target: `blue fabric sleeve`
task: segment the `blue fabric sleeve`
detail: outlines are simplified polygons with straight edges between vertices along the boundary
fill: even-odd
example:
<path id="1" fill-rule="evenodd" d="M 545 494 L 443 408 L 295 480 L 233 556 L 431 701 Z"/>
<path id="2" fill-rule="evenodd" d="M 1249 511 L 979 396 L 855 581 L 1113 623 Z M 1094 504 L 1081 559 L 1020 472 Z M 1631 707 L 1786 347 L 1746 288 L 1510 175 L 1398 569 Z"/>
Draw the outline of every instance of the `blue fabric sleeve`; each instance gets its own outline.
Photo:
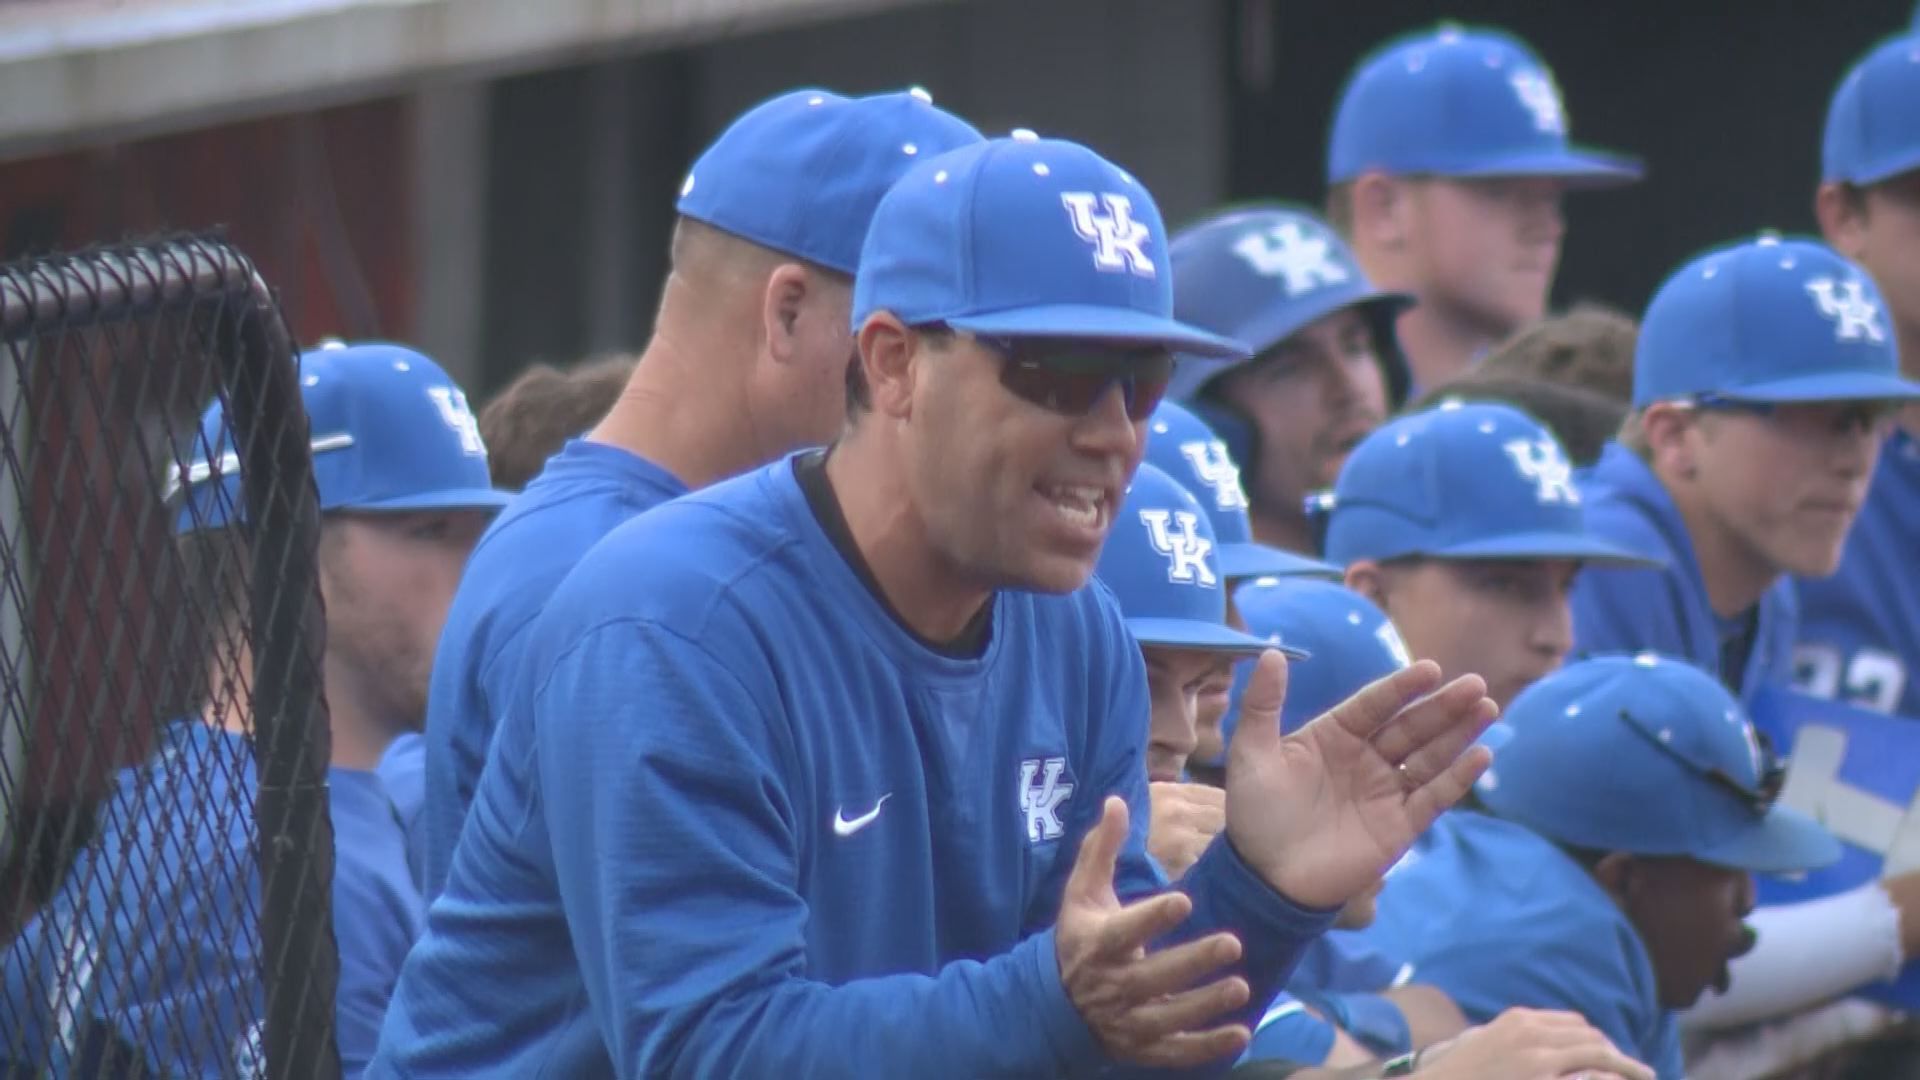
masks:
<path id="1" fill-rule="evenodd" d="M 1302 998 L 1375 1055 L 1385 1059 L 1407 1053 L 1413 1048 L 1410 1028 L 1403 1012 L 1395 1002 L 1379 994 L 1351 993 L 1303 994 Z"/>
<path id="2" fill-rule="evenodd" d="M 1608 569 L 1588 567 L 1577 576 L 1570 600 L 1574 626 L 1574 654 L 1578 656 L 1651 650 L 1692 659 L 1676 614 L 1679 603 L 1664 572 L 1640 569 Z"/>
<path id="3" fill-rule="evenodd" d="M 1254 1032 L 1252 1042 L 1242 1060 L 1281 1061 L 1309 1067 L 1323 1065 L 1336 1042 L 1336 1030 L 1332 1024 L 1308 1011 L 1307 1004 L 1283 992 L 1265 1012 Z"/>
<path id="4" fill-rule="evenodd" d="M 795 812 L 785 789 L 792 749 L 773 687 L 750 688 L 703 647 L 664 627 L 621 620 L 594 629 L 559 658 L 535 698 L 536 764 L 552 845 L 555 875 L 593 1014 L 620 1075 L 634 1077 L 890 1075 L 930 1078 L 1080 1071 L 1098 1063 L 1098 1050 L 1060 985 L 1053 934 L 1035 934 L 1007 953 L 982 962 L 952 962 L 933 975 L 901 974 L 830 985 L 808 979 L 805 932 L 809 909 L 795 887 L 799 868 Z"/>

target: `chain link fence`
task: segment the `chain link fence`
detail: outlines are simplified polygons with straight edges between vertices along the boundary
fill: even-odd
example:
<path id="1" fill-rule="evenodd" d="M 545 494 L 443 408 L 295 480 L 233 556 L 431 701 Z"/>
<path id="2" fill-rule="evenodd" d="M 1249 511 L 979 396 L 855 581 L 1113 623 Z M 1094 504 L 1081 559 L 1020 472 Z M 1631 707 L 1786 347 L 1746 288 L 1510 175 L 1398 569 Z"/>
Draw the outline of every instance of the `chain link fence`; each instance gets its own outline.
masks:
<path id="1" fill-rule="evenodd" d="M 306 420 L 287 324 L 248 258 L 219 239 L 190 237 L 0 265 L 0 751 L 0 1076 L 338 1076 L 332 999 L 339 966 L 329 912 L 333 854 L 325 784 L 329 745 L 320 677 L 323 626 L 317 588 L 318 521 Z M 203 409 L 222 403 L 230 442 L 200 428 Z M 239 471 L 236 501 L 217 480 Z M 209 515 L 207 497 L 237 502 Z"/>

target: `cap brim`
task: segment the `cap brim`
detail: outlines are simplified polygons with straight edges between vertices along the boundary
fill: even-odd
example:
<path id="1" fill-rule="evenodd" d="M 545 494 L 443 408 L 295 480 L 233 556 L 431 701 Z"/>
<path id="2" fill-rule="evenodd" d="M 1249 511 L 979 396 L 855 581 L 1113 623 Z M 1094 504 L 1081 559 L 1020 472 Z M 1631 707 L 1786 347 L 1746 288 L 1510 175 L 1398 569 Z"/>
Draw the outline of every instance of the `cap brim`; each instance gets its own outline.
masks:
<path id="1" fill-rule="evenodd" d="M 1021 337 L 1045 337 L 1160 346 L 1201 361 L 1241 359 L 1251 354 L 1249 349 L 1240 343 L 1173 320 L 1133 310 L 1103 306 L 1066 304 L 1029 307 L 945 319 L 946 324 L 970 332 Z"/>
<path id="2" fill-rule="evenodd" d="M 1426 552 L 1431 557 L 1458 559 L 1568 559 L 1605 567 L 1625 569 L 1665 567 L 1662 560 L 1618 546 L 1588 535 L 1538 531 L 1514 533 L 1480 539 Z"/>
<path id="3" fill-rule="evenodd" d="M 1536 177 L 1559 179 L 1574 187 L 1595 188 L 1622 186 L 1637 182 L 1644 177 L 1644 165 L 1631 157 L 1583 147 L 1571 147 L 1557 152 L 1508 155 L 1478 162 L 1471 168 L 1459 171 L 1447 171 L 1444 175 L 1463 178 Z"/>
<path id="4" fill-rule="evenodd" d="M 1872 400 L 1920 400 L 1920 385 L 1897 376 L 1863 372 L 1823 372 L 1719 391 L 1717 396 L 1737 401 L 1790 403 L 1801 402 Z"/>
<path id="5" fill-rule="evenodd" d="M 514 497 L 513 493 L 491 489 L 452 489 L 442 491 L 421 493 L 387 499 L 322 507 L 326 510 L 348 510 L 364 512 L 391 512 L 449 510 L 472 510 L 497 511 L 509 503 Z"/>
<path id="6" fill-rule="evenodd" d="M 1248 356 L 1238 361 L 1177 369 L 1168 392 L 1176 400 L 1189 400 L 1199 395 L 1205 386 L 1239 365 L 1273 348 L 1316 321 L 1343 310 L 1359 309 L 1382 331 L 1390 331 L 1397 316 L 1418 302 L 1412 294 L 1369 289 L 1345 293 L 1337 289 L 1326 289 L 1326 295 L 1295 305 L 1280 303 L 1271 311 L 1247 320 L 1240 332 L 1249 348 Z"/>
<path id="7" fill-rule="evenodd" d="M 1807 815 L 1785 807 L 1775 806 L 1758 822 L 1729 840 L 1690 854 L 1699 861 L 1729 868 L 1769 874 L 1793 873 L 1821 868 L 1837 861 L 1842 853 L 1841 845 L 1828 830 Z"/>
<path id="8" fill-rule="evenodd" d="M 1127 618 L 1126 625 L 1137 641 L 1144 645 L 1180 648 L 1252 657 L 1271 649 L 1277 649 L 1292 660 L 1306 660 L 1310 655 L 1306 651 L 1241 632 L 1224 625 L 1177 618 Z"/>
<path id="9" fill-rule="evenodd" d="M 1343 576 L 1343 570 L 1330 564 L 1265 545 L 1251 542 L 1220 543 L 1217 551 L 1220 573 L 1228 580 L 1262 576 L 1289 577 L 1310 576 L 1337 580 Z"/>
<path id="10" fill-rule="evenodd" d="M 1862 186 L 1876 184 L 1900 175 L 1920 169 L 1920 148 L 1914 148 L 1903 153 L 1873 163 L 1870 168 L 1861 169 L 1844 178 L 1826 177 L 1827 180 L 1843 179 L 1849 183 Z"/>

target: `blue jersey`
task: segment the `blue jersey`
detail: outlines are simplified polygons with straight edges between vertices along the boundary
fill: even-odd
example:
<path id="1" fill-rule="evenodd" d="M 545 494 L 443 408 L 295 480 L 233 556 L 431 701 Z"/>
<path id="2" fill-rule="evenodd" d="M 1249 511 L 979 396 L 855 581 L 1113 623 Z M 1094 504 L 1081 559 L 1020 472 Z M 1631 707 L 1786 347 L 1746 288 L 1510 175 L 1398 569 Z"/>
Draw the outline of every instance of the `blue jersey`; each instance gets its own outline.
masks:
<path id="1" fill-rule="evenodd" d="M 1736 695 L 1748 699 L 1763 685 L 1786 683 L 1791 673 L 1791 652 L 1797 612 L 1791 583 L 1785 576 L 1767 590 L 1752 613 L 1750 627 L 1718 616 L 1711 608 L 1696 554 L 1677 507 L 1649 466 L 1633 452 L 1617 442 L 1609 442 L 1598 463 L 1581 478 L 1588 526 L 1597 536 L 1666 562 L 1662 569 L 1584 568 L 1576 579 L 1572 597 L 1575 655 L 1652 651 L 1685 659 L 1722 679 Z M 1734 651 L 1735 671 L 1724 662 L 1730 640 L 1751 643 Z"/>
<path id="2" fill-rule="evenodd" d="M 259 1024 L 266 1004 L 260 978 L 259 879 L 250 824 L 257 788 L 250 749 L 245 738 L 188 720 L 172 726 L 151 762 L 123 772 L 100 814 L 97 833 L 63 888 L 3 953 L 5 1034 L 0 1036 L 0 1061 L 40 1064 L 54 1076 L 95 1075 L 103 1062 L 119 1062 L 119 1071 L 148 1071 L 172 1077 L 263 1077 Z M 404 840 L 394 807 L 377 775 L 335 768 L 328 775 L 336 853 L 332 898 L 341 965 L 336 1000 L 337 1037 L 346 1077 L 364 1071 L 402 961 L 422 927 L 422 902 L 406 866 Z"/>
<path id="3" fill-rule="evenodd" d="M 933 650 L 898 624 L 827 535 L 787 460 L 660 507 L 610 534 L 553 595 L 529 642 L 529 665 L 498 733 L 448 880 L 394 996 L 373 1073 L 385 1076 L 953 1076 L 1060 1073 L 1099 1064 L 1098 1049 L 1061 987 L 1052 927 L 1078 842 L 1109 793 L 1123 796 L 1133 813 L 1115 887 L 1128 898 L 1166 887 L 1145 851 L 1147 698 L 1144 665 L 1110 594 L 1096 583 L 1064 597 L 1005 591 L 993 597 L 984 651 L 968 659 Z M 1238 929 L 1254 1002 L 1270 1001 L 1306 942 L 1326 927 L 1333 913 L 1300 910 L 1272 891 L 1221 841 L 1183 879 L 1195 909 L 1181 936 Z"/>
<path id="4" fill-rule="evenodd" d="M 1586 870 L 1550 842 L 1523 827 L 1476 812 L 1456 810 L 1442 816 L 1446 828 L 1435 831 L 1389 875 L 1375 924 L 1361 933 L 1391 955 L 1403 955 L 1416 965 L 1421 981 L 1446 991 L 1473 1023 L 1486 1023 L 1511 1006 L 1579 1012 L 1624 1052 L 1654 1068 L 1661 1080 L 1680 1080 L 1684 1076 L 1674 1014 L 1660 1006 L 1651 960 L 1630 921 Z"/>
<path id="5" fill-rule="evenodd" d="M 1382 994 L 1407 983 L 1415 968 L 1385 954 L 1373 943 L 1351 931 L 1331 931 L 1310 945 L 1287 985 L 1288 994 L 1313 1008 L 1318 1014 L 1347 1033 L 1376 1056 L 1391 1057 L 1411 1051 L 1411 1030 L 1401 1008 Z"/>
<path id="6" fill-rule="evenodd" d="M 409 732 L 395 738 L 383 754 L 375 770 L 386 789 L 405 836 L 407 861 L 417 887 L 425 894 L 425 845 L 422 813 L 425 797 L 425 741 L 423 735 Z"/>
<path id="7" fill-rule="evenodd" d="M 1794 658 L 1795 683 L 1802 691 L 1875 711 L 1920 719 L 1920 682 L 1911 677 L 1920 667 L 1920 570 L 1915 567 L 1916 545 L 1920 545 L 1920 441 L 1904 431 L 1896 431 L 1884 448 L 1866 503 L 1849 536 L 1838 573 L 1826 579 L 1799 581 L 1800 624 Z"/>
<path id="8" fill-rule="evenodd" d="M 426 722 L 426 803 L 423 826 L 428 897 L 439 892 L 475 790 L 490 742 L 523 661 L 526 633 L 561 581 L 591 547 L 623 521 L 685 492 L 685 485 L 657 465 L 617 447 L 578 439 L 569 442 L 488 527 L 469 559 L 445 623 L 433 665 Z"/>

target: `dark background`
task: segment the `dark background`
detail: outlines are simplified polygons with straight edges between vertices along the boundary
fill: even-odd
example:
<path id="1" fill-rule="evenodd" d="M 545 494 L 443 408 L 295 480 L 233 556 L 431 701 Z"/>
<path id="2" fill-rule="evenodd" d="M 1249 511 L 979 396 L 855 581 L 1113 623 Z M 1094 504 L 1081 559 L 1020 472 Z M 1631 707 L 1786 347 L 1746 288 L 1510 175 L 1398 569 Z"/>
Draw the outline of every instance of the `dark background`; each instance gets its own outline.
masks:
<path id="1" fill-rule="evenodd" d="M 1768 227 L 1790 232 L 1817 232 L 1811 208 L 1827 101 L 1846 69 L 1876 41 L 1909 25 L 1915 14 L 1914 0 L 1582 0 L 1459 0 L 1449 3 L 1286 0 L 1273 4 L 1265 35 L 1243 1 L 1229 26 L 1233 110 L 1229 183 L 1234 198 L 1279 196 L 1321 202 L 1326 138 L 1339 89 L 1357 59 L 1388 39 L 1444 19 L 1498 25 L 1526 39 L 1554 71 L 1564 97 L 1573 140 L 1635 154 L 1647 165 L 1647 180 L 1630 188 L 1570 195 L 1567 202 L 1569 230 L 1554 302 L 1599 299 L 1637 313 L 1668 271 L 1700 250 Z M 1269 43 L 1272 53 L 1262 58 L 1252 37 Z"/>

